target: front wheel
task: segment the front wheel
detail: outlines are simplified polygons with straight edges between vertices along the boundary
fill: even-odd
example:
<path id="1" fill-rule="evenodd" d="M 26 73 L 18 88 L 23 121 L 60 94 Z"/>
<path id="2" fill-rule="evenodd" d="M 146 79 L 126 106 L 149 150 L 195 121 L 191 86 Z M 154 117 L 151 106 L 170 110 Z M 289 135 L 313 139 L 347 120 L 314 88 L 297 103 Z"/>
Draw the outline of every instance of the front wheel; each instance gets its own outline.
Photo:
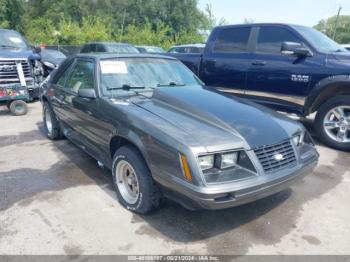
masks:
<path id="1" fill-rule="evenodd" d="M 321 106 L 318 111 L 315 121 L 316 131 L 321 140 L 327 145 L 333 148 L 340 150 L 346 151 L 350 151 L 350 96 L 343 95 L 345 96 L 338 96 L 331 99 Z"/>
<path id="2" fill-rule="evenodd" d="M 10 103 L 9 103 L 8 107 L 11 113 L 16 116 L 19 116 L 27 114 L 28 110 L 28 108 L 26 102 L 22 100 L 15 100 Z"/>
<path id="3" fill-rule="evenodd" d="M 112 169 L 113 179 L 118 200 L 125 208 L 135 213 L 144 214 L 151 212 L 159 207 L 162 198 L 160 190 L 153 180 L 150 172 L 142 156 L 137 149 L 131 146 L 125 146 L 117 150 L 114 157 Z"/>

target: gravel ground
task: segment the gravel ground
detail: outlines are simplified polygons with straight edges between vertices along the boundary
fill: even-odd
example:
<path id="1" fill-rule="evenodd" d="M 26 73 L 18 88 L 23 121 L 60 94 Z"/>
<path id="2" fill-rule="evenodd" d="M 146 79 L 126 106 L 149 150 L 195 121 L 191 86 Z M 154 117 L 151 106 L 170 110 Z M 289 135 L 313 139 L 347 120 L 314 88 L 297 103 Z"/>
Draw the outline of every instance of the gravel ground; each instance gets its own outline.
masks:
<path id="1" fill-rule="evenodd" d="M 41 114 L 41 103 L 29 103 L 29 115 L 18 117 L 10 116 L 6 109 L 0 111 L 1 128 L 0 133 L 0 254 L 67 254 L 71 255 L 90 254 L 230 254 L 350 254 L 350 210 L 349 206 L 350 194 L 350 154 L 337 151 L 318 145 L 321 156 L 319 165 L 315 172 L 291 188 L 271 197 L 243 206 L 221 211 L 189 211 L 173 203 L 169 203 L 162 209 L 148 216 L 141 216 L 130 213 L 121 207 L 116 200 L 109 172 L 99 168 L 95 161 L 66 140 L 54 142 L 47 140 L 43 133 Z M 310 126 L 310 122 L 305 122 L 306 126 Z"/>

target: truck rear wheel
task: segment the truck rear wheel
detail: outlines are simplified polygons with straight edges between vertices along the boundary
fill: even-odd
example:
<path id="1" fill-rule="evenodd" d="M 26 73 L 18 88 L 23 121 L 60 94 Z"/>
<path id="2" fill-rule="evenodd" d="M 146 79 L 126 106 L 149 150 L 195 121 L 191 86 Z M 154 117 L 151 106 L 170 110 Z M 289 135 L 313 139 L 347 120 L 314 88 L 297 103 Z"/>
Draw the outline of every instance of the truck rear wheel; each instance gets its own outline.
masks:
<path id="1" fill-rule="evenodd" d="M 14 100 L 8 106 L 11 113 L 16 116 L 19 116 L 27 114 L 28 110 L 28 108 L 26 102 L 22 100 Z"/>
<path id="2" fill-rule="evenodd" d="M 320 139 L 327 145 L 333 148 L 344 151 L 350 151 L 350 96 L 345 95 L 343 96 L 339 96 L 332 98 L 320 107 L 317 114 L 315 121 L 316 131 Z"/>

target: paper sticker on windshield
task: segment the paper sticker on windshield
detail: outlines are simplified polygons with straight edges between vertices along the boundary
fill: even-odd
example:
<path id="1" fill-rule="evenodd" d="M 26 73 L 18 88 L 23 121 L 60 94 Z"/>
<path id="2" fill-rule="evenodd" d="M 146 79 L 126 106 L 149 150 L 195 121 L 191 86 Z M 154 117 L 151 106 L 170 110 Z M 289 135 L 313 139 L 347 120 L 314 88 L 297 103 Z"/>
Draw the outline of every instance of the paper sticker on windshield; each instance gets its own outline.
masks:
<path id="1" fill-rule="evenodd" d="M 100 61 L 101 69 L 102 74 L 128 74 L 127 66 L 125 62 L 123 61 Z"/>
<path id="2" fill-rule="evenodd" d="M 9 37 L 10 41 L 14 43 L 22 43 L 22 40 L 18 37 Z"/>

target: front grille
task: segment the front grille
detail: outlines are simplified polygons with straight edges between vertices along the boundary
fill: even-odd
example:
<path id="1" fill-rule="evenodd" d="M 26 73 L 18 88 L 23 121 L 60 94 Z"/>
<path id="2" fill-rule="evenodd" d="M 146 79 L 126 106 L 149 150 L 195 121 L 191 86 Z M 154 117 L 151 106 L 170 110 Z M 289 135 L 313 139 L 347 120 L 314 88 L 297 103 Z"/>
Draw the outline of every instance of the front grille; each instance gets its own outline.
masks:
<path id="1" fill-rule="evenodd" d="M 0 84 L 20 84 L 19 72 L 18 71 L 17 67 L 17 63 L 21 63 L 24 76 L 25 80 L 28 81 L 32 80 L 31 66 L 30 65 L 28 61 L 29 60 L 21 59 L 19 60 L 0 60 Z"/>
<path id="2" fill-rule="evenodd" d="M 254 151 L 260 162 L 263 168 L 266 173 L 270 173 L 287 167 L 295 166 L 297 162 L 296 159 L 295 152 L 292 145 L 290 140 L 288 140 L 278 144 L 265 146 L 254 150 Z M 282 154 L 283 158 L 280 158 Z"/>

